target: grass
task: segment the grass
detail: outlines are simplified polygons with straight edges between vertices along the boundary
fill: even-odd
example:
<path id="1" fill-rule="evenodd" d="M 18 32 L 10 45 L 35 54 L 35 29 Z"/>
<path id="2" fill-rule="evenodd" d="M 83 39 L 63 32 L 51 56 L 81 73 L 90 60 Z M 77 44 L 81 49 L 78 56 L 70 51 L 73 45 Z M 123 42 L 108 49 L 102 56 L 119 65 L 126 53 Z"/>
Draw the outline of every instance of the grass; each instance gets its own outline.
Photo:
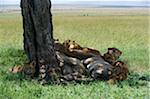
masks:
<path id="1" fill-rule="evenodd" d="M 50 99 L 48 98 L 55 99 L 101 99 L 145 99 L 149 99 L 148 93 L 149 95 L 148 85 L 147 87 L 148 82 L 144 80 L 139 80 L 139 78 L 145 77 L 149 77 L 149 62 L 148 41 L 149 37 L 148 32 L 148 15 L 143 15 L 139 14 L 135 15 L 101 15 L 100 12 L 95 12 L 90 10 L 90 13 L 85 17 L 84 12 L 80 12 L 72 14 L 72 12 L 66 13 L 65 11 L 61 13 L 54 13 L 53 20 L 54 28 L 54 32 L 55 38 L 59 38 L 61 42 L 62 41 L 68 39 L 75 40 L 83 46 L 92 47 L 98 49 L 102 53 L 106 52 L 108 47 L 116 47 L 123 51 L 123 55 L 120 59 L 125 61 L 129 64 L 130 74 L 128 79 L 115 85 L 109 85 L 104 82 L 100 81 L 93 82 L 88 84 L 75 84 L 73 83 L 66 86 L 64 85 L 51 85 L 43 86 L 39 84 L 36 80 L 30 81 L 23 79 L 22 75 L 18 74 L 14 75 L 8 72 L 8 68 L 17 65 L 22 65 L 26 60 L 26 56 L 23 50 L 23 38 L 22 21 L 20 13 L 0 13 L 0 99 L 33 99 Z"/>

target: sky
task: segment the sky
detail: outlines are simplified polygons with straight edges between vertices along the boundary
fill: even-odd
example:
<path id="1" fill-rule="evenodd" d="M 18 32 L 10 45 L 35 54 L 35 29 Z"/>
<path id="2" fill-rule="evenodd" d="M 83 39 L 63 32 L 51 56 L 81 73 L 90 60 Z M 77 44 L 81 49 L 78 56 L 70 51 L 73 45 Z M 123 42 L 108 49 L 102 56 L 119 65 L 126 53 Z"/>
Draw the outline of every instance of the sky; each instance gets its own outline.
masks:
<path id="1" fill-rule="evenodd" d="M 65 3 L 75 1 L 148 1 L 146 0 L 51 0 L 53 4 L 54 3 Z M 0 0 L 0 5 L 7 4 L 19 4 L 20 2 L 20 0 Z"/>

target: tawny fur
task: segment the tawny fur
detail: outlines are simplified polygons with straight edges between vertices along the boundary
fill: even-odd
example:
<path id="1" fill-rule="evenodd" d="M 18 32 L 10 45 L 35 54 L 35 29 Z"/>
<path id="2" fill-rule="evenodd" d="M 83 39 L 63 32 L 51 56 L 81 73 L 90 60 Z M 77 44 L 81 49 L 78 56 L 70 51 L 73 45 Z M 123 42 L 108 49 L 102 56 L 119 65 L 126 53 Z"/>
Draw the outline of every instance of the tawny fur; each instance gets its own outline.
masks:
<path id="1" fill-rule="evenodd" d="M 107 53 L 104 54 L 103 59 L 108 62 L 112 65 L 117 61 L 122 54 L 122 53 L 119 49 L 115 48 L 108 48 L 108 49 Z"/>

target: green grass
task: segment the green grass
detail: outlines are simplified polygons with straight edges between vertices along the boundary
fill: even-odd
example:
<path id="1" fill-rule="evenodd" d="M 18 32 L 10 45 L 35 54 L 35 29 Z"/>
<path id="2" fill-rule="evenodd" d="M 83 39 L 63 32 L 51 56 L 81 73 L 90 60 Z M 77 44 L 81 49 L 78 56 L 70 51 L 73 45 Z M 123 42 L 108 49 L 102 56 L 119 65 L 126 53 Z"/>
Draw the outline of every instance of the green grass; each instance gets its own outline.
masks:
<path id="1" fill-rule="evenodd" d="M 144 76 L 147 77 L 149 76 L 149 62 L 148 41 L 149 37 L 148 32 L 148 15 L 121 15 L 123 16 L 115 15 L 101 15 L 94 12 L 87 16 L 83 16 L 83 12 L 71 14 L 66 14 L 66 12 L 62 13 L 58 13 L 53 15 L 54 32 L 55 38 L 59 38 L 61 42 L 62 41 L 68 39 L 76 40 L 80 45 L 85 46 L 92 47 L 98 49 L 102 54 L 106 51 L 108 47 L 116 47 L 123 51 L 123 55 L 120 59 L 126 61 L 129 65 L 129 67 L 131 74 L 128 79 L 122 82 L 115 85 L 109 85 L 104 82 L 100 81 L 93 82 L 88 84 L 70 84 L 66 86 L 64 85 L 51 85 L 43 86 L 39 84 L 36 80 L 30 81 L 23 79 L 22 75 L 17 74 L 13 75 L 8 72 L 8 68 L 17 65 L 22 65 L 26 60 L 26 56 L 23 50 L 23 35 L 21 14 L 17 13 L 0 13 L 0 99 L 34 99 L 38 98 L 43 99 L 100 99 L 148 99 L 148 94 L 149 92 L 147 86 L 148 81 L 139 80 L 139 78 Z"/>

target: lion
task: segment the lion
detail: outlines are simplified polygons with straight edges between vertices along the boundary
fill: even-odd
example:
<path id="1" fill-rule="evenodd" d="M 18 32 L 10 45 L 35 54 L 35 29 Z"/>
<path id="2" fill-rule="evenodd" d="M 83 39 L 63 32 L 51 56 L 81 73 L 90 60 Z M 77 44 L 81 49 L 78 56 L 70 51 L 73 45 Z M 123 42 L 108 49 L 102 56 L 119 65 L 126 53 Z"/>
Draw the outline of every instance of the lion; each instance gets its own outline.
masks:
<path id="1" fill-rule="evenodd" d="M 118 50 L 120 49 L 114 48 L 108 48 L 107 54 L 106 52 L 103 56 L 103 59 L 108 62 L 112 65 L 117 61 L 122 54 L 122 51 Z"/>
<path id="2" fill-rule="evenodd" d="M 36 69 L 36 62 L 35 61 L 31 61 L 33 62 L 25 63 L 24 66 L 15 66 L 9 69 L 10 72 L 13 73 L 21 73 L 26 76 L 24 77 L 26 78 L 34 78 L 35 77 Z"/>
<path id="3" fill-rule="evenodd" d="M 99 51 L 92 48 L 85 47 L 81 47 L 79 44 L 74 41 L 70 40 L 65 40 L 63 43 L 64 46 L 70 50 L 76 49 L 77 50 L 81 50 L 87 53 L 92 53 L 98 55 L 101 53 Z"/>
<path id="4" fill-rule="evenodd" d="M 82 60 L 83 64 L 85 65 L 89 72 L 91 77 L 95 79 L 96 80 L 103 80 L 108 82 L 109 83 L 114 83 L 125 80 L 127 77 L 129 72 L 127 64 L 125 64 L 125 63 L 121 61 L 117 61 L 112 65 L 104 60 L 103 58 L 97 57 L 92 57 L 85 60 Z"/>
<path id="5" fill-rule="evenodd" d="M 90 58 L 89 58 L 85 60 L 82 61 L 84 65 L 85 65 L 89 72 L 91 77 L 95 79 L 96 80 L 105 80 L 103 81 L 108 80 L 109 80 L 109 76 L 111 75 L 111 71 L 110 70 L 112 67 L 112 65 L 105 61 L 104 60 L 102 57 L 92 57 Z"/>
<path id="6" fill-rule="evenodd" d="M 82 47 L 74 41 L 70 40 L 65 40 L 63 43 L 64 46 L 69 49 L 75 49 L 82 50 Z"/>
<path id="7" fill-rule="evenodd" d="M 15 66 L 11 68 L 9 68 L 9 72 L 14 73 L 21 73 L 23 71 L 23 67 L 21 66 Z"/>
<path id="8" fill-rule="evenodd" d="M 125 64 L 125 63 L 121 61 L 119 61 L 115 62 L 115 64 L 113 66 L 112 71 L 112 75 L 110 75 L 110 79 L 108 81 L 109 84 L 114 84 L 120 81 L 122 81 L 126 79 L 127 79 L 129 72 L 129 70 L 127 64 Z"/>
<path id="9" fill-rule="evenodd" d="M 66 56 L 66 55 L 59 52 L 56 53 L 56 54 L 59 61 L 59 65 L 61 68 L 62 74 L 62 78 L 63 78 L 68 81 L 75 80 L 79 78 L 83 78 L 81 77 L 87 73 L 86 69 L 79 59 L 71 57 Z"/>
<path id="10" fill-rule="evenodd" d="M 113 69 L 114 73 L 114 77 L 117 79 L 115 80 L 121 81 L 126 79 L 128 75 L 129 72 L 127 64 L 125 64 L 125 63 L 121 61 L 118 61 L 114 63 L 116 64 L 112 65 L 115 67 L 113 67 L 114 71 Z M 112 75 L 112 77 L 113 77 L 113 76 Z"/>
<path id="11" fill-rule="evenodd" d="M 64 49 L 66 53 L 63 54 L 66 54 L 68 56 L 80 59 L 80 60 L 85 59 L 91 57 L 97 56 L 101 56 L 100 52 L 97 50 L 90 48 L 85 47 L 81 47 L 79 44 L 74 41 L 68 40 L 67 40 L 63 42 L 63 44 L 65 48 Z"/>

